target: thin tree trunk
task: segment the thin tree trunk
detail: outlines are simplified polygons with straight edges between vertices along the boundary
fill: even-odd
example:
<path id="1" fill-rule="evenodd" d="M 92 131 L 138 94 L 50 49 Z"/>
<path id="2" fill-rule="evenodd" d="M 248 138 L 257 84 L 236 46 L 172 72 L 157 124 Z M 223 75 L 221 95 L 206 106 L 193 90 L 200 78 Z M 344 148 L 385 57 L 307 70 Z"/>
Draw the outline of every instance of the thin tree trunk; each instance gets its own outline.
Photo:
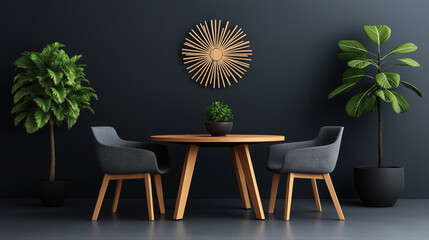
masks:
<path id="1" fill-rule="evenodd" d="M 51 149 L 51 161 L 50 172 L 50 176 L 49 178 L 50 182 L 56 181 L 55 180 L 55 151 L 54 134 L 54 123 L 53 119 L 50 119 L 49 123 L 50 125 L 50 131 Z"/>
<path id="2" fill-rule="evenodd" d="M 381 168 L 383 167 L 383 146 L 382 127 L 382 115 L 381 100 L 378 96 L 377 98 L 377 102 L 378 116 L 378 167 Z M 380 73 L 382 72 L 381 68 L 380 49 L 379 47 L 378 52 L 378 57 L 377 61 L 378 69 L 378 73 Z"/>
<path id="3" fill-rule="evenodd" d="M 383 167 L 383 146 L 382 129 L 382 115 L 381 102 L 380 98 L 377 98 L 378 117 L 378 167 L 381 168 Z"/>

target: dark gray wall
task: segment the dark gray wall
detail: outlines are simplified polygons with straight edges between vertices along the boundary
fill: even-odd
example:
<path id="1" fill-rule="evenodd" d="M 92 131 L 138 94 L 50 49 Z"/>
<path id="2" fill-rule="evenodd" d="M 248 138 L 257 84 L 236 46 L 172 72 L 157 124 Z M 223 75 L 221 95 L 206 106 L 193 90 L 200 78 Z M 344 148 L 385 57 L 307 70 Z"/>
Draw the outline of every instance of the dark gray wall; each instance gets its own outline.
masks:
<path id="1" fill-rule="evenodd" d="M 220 100 L 229 104 L 235 113 L 233 133 L 282 134 L 290 141 L 311 139 L 322 125 L 345 125 L 345 132 L 340 158 L 333 178 L 339 197 L 355 197 L 352 179 L 354 165 L 375 165 L 377 156 L 377 114 L 365 114 L 361 119 L 353 119 L 345 115 L 344 106 L 350 95 L 328 100 L 326 95 L 340 83 L 345 64 L 336 60 L 337 41 L 343 39 L 358 39 L 369 47 L 374 47 L 364 36 L 362 26 L 368 24 L 388 24 L 392 30 L 391 39 L 382 48 L 389 49 L 404 42 L 413 42 L 419 46 L 419 51 L 408 55 L 419 61 L 423 67 L 416 69 L 407 68 L 395 69 L 407 80 L 418 86 L 425 95 L 429 94 L 428 67 L 429 63 L 428 1 L 376 1 L 372 0 L 358 1 L 260 1 L 256 0 L 248 1 L 74 1 L 9 1 L 0 5 L 1 42 L 0 75 L 0 130 L 1 152 L 0 197 L 34 197 L 32 185 L 35 179 L 47 178 L 49 166 L 49 146 L 48 129 L 30 135 L 13 126 L 13 119 L 9 112 L 12 106 L 11 88 L 14 72 L 12 63 L 24 50 L 40 50 L 48 43 L 58 41 L 65 44 L 68 54 L 84 54 L 81 62 L 87 64 L 86 74 L 101 99 L 93 104 L 96 114 L 83 112 L 76 126 L 71 131 L 63 128 L 56 130 L 57 158 L 57 177 L 71 180 L 70 197 L 96 197 L 102 179 L 94 159 L 93 142 L 89 127 L 93 125 L 113 125 L 123 138 L 146 141 L 153 134 L 203 133 L 204 109 L 211 101 Z M 182 63 L 180 52 L 184 39 L 190 29 L 201 21 L 210 19 L 229 20 L 243 28 L 254 52 L 250 69 L 240 83 L 225 89 L 203 88 L 191 81 Z M 429 197 L 428 178 L 429 167 L 427 138 L 429 117 L 427 96 L 421 99 L 408 90 L 401 89 L 410 104 L 409 112 L 397 116 L 387 104 L 384 109 L 385 138 L 385 161 L 387 165 L 400 165 L 406 168 L 406 183 L 403 197 Z M 202 149 L 199 154 L 190 194 L 194 198 L 239 198 L 229 149 Z M 268 143 L 251 146 L 251 152 L 262 198 L 269 197 L 271 175 L 265 168 Z M 185 150 L 183 146 L 168 144 L 173 168 L 164 178 L 166 198 L 175 197 Z M 124 187 L 124 197 L 144 197 L 143 182 L 132 181 Z M 297 183 L 295 197 L 311 197 L 311 186 L 303 180 Z M 282 180 L 281 193 L 283 197 L 285 184 Z"/>

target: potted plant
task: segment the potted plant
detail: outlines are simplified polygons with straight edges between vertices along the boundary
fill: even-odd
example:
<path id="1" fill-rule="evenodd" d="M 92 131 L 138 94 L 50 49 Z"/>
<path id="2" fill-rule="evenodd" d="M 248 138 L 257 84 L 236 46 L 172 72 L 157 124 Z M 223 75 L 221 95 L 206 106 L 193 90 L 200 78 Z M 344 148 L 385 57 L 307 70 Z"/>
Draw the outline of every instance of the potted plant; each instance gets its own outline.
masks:
<path id="1" fill-rule="evenodd" d="M 374 53 L 368 50 L 359 41 L 351 40 L 342 40 L 338 42 L 339 48 L 344 51 L 338 55 L 339 60 L 345 60 L 350 68 L 345 71 L 342 76 L 343 82 L 340 86 L 330 93 L 328 97 L 331 98 L 341 93 L 349 91 L 359 83 L 361 79 L 366 79 L 370 80 L 368 84 L 362 86 L 357 94 L 351 97 L 347 103 L 345 109 L 349 116 L 357 118 L 361 116 L 364 111 L 371 112 L 377 109 L 378 115 L 378 167 L 355 167 L 354 172 L 354 180 L 356 190 L 361 200 L 368 206 L 386 207 L 393 206 L 402 192 L 404 183 L 404 171 L 403 167 L 385 166 L 383 161 L 382 114 L 382 102 L 391 104 L 394 112 L 398 114 L 404 113 L 409 107 L 407 100 L 399 93 L 392 90 L 397 88 L 401 85 L 415 92 L 418 96 L 422 96 L 419 90 L 412 84 L 402 80 L 399 74 L 387 70 L 395 66 L 404 66 L 419 67 L 421 64 L 410 58 L 391 58 L 399 54 L 409 53 L 417 50 L 417 46 L 412 43 L 401 44 L 386 54 L 381 52 L 381 45 L 388 40 L 391 34 L 391 29 L 385 25 L 368 25 L 364 27 L 364 32 L 371 42 L 377 45 L 377 51 Z M 372 67 L 374 72 L 367 72 L 368 67 Z"/>
<path id="2" fill-rule="evenodd" d="M 229 122 L 233 117 L 232 111 L 227 104 L 218 101 L 214 101 L 211 105 L 207 107 L 205 115 L 206 119 L 205 127 L 209 133 L 213 136 L 224 136 L 230 132 L 234 122 Z"/>
<path id="3" fill-rule="evenodd" d="M 81 85 L 85 82 L 89 84 L 89 81 L 85 78 L 84 69 L 85 65 L 76 63 L 83 56 L 77 55 L 70 58 L 61 47 L 65 46 L 56 42 L 46 46 L 41 52 L 25 52 L 14 63 L 16 70 L 20 72 L 15 76 L 12 90 L 14 106 L 11 111 L 12 114 L 16 115 L 14 121 L 16 127 L 21 121 L 25 129 L 28 133 L 33 133 L 44 127 L 45 125 L 49 125 L 50 130 L 51 152 L 50 175 L 48 181 L 38 181 L 36 185 L 42 203 L 46 206 L 61 206 L 65 199 L 67 191 L 67 181 L 55 179 L 55 167 L 56 161 L 55 156 L 54 125 L 60 126 L 64 121 L 70 129 L 76 122 L 80 113 L 81 109 L 88 109 L 92 112 L 94 112 L 90 105 L 91 98 L 98 98 L 93 88 Z"/>

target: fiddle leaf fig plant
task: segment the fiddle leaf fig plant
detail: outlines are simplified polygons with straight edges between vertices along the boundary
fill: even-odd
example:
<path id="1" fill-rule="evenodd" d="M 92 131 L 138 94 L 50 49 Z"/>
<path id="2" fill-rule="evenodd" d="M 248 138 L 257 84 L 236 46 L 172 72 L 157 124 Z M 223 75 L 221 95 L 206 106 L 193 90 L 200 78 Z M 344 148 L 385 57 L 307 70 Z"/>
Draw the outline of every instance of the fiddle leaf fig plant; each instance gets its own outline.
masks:
<path id="1" fill-rule="evenodd" d="M 226 122 L 233 118 L 233 116 L 232 111 L 227 104 L 218 101 L 214 101 L 211 105 L 207 107 L 205 115 L 207 121 L 210 122 Z"/>
<path id="2" fill-rule="evenodd" d="M 370 52 L 361 42 L 354 40 L 342 40 L 337 43 L 342 52 L 337 55 L 339 60 L 347 61 L 348 69 L 342 74 L 342 84 L 330 93 L 328 98 L 332 98 L 341 93 L 348 92 L 358 85 L 362 79 L 369 80 L 359 89 L 357 93 L 350 98 L 345 107 L 346 112 L 349 116 L 357 118 L 361 116 L 364 111 L 371 112 L 377 109 L 378 113 L 378 167 L 383 167 L 382 117 L 382 102 L 389 103 L 395 113 L 400 114 L 408 110 L 409 106 L 408 102 L 399 92 L 395 91 L 400 85 L 411 90 L 421 97 L 421 92 L 413 85 L 407 81 L 403 81 L 401 77 L 397 72 L 386 71 L 395 66 L 402 66 L 419 67 L 420 63 L 410 58 L 395 58 L 396 54 L 403 54 L 416 51 L 418 47 L 412 43 L 408 43 L 402 44 L 396 47 L 388 53 L 382 53 L 381 49 L 381 45 L 387 41 L 391 35 L 391 29 L 385 25 L 365 25 L 364 31 L 369 40 L 377 46 L 376 52 Z M 375 70 L 374 74 L 367 70 L 371 68 Z"/>
<path id="3" fill-rule="evenodd" d="M 87 109 L 94 112 L 90 105 L 91 98 L 97 99 L 94 89 L 83 85 L 83 83 L 89 83 L 84 74 L 84 64 L 77 64 L 77 61 L 83 56 L 77 55 L 70 58 L 63 49 L 60 49 L 65 46 L 57 42 L 48 45 L 40 52 L 24 52 L 14 63 L 16 69 L 19 73 L 15 76 L 12 90 L 14 106 L 10 112 L 15 115 L 14 125 L 16 126 L 22 122 L 25 129 L 28 133 L 34 133 L 48 124 L 50 125 L 51 148 L 51 158 L 50 181 L 55 181 L 55 155 L 54 132 L 54 124 L 61 125 L 64 121 L 70 129 L 76 122 L 82 109 Z"/>

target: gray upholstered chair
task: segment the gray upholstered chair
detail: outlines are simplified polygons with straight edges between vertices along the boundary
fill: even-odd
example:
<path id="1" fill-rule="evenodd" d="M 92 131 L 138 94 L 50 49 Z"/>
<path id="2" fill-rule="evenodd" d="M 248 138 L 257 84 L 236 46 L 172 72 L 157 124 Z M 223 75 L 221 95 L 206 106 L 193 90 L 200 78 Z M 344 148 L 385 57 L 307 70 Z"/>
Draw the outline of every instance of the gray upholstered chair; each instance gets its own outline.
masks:
<path id="1" fill-rule="evenodd" d="M 165 213 L 164 201 L 163 197 L 162 188 L 161 175 L 167 172 L 169 168 L 168 152 L 165 146 L 158 144 L 129 141 L 124 140 L 119 137 L 114 128 L 107 126 L 102 126 L 98 127 L 91 127 L 93 133 L 96 141 L 96 150 L 98 163 L 101 170 L 104 174 L 103 180 L 96 205 L 93 213 L 92 220 L 97 220 L 107 187 L 110 180 L 117 180 L 117 182 L 113 204 L 112 211 L 116 213 L 123 179 L 145 179 L 145 183 L 147 202 L 148 206 L 149 220 L 154 220 L 151 177 L 153 174 L 161 214 Z"/>
<path id="2" fill-rule="evenodd" d="M 317 137 L 313 140 L 300 142 L 287 143 L 272 145 L 269 150 L 269 154 L 267 164 L 268 169 L 274 172 L 273 175 L 270 200 L 268 213 L 273 213 L 275 204 L 280 175 L 287 175 L 287 180 L 286 201 L 284 219 L 289 221 L 294 179 L 299 178 L 311 179 L 317 209 L 320 213 L 322 211 L 317 186 L 316 179 L 324 179 L 326 183 L 340 220 L 345 220 L 344 216 L 342 211 L 329 174 L 334 170 L 338 158 L 343 131 L 344 127 L 326 126 L 321 128 Z"/>

